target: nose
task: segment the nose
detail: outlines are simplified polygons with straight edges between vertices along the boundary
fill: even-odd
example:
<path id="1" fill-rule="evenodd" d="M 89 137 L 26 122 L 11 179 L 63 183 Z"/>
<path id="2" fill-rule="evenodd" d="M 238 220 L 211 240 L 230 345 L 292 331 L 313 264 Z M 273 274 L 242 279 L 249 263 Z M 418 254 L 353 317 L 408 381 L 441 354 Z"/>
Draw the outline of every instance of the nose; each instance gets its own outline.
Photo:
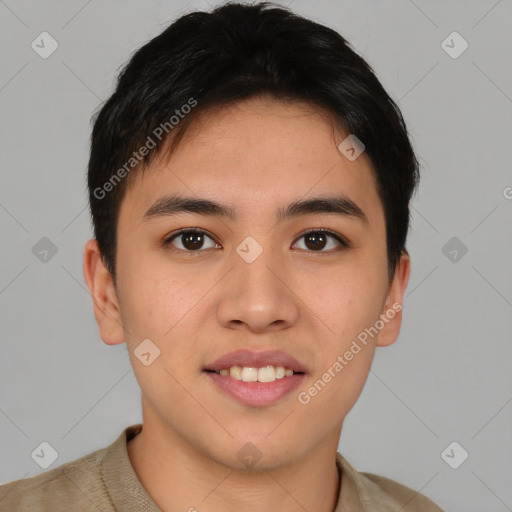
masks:
<path id="1" fill-rule="evenodd" d="M 298 300 L 291 285 L 289 275 L 285 270 L 284 265 L 276 261 L 269 252 L 265 251 L 252 263 L 248 263 L 235 254 L 233 271 L 229 272 L 218 307 L 218 318 L 221 325 L 226 328 L 249 331 L 253 333 L 271 332 L 288 328 L 296 322 L 299 315 Z"/>

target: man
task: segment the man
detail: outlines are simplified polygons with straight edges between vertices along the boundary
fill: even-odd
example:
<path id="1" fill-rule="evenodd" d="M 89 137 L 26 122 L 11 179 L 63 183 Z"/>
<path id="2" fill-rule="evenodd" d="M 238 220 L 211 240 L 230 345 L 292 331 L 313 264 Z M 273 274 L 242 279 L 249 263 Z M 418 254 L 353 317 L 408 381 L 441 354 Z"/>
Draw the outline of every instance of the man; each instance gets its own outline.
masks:
<path id="1" fill-rule="evenodd" d="M 358 472 L 337 450 L 344 419 L 361 393 L 377 346 L 388 346 L 398 338 L 402 316 L 402 302 L 411 269 L 405 244 L 409 223 L 409 202 L 418 180 L 418 165 L 401 115 L 368 66 L 337 32 L 269 4 L 227 4 L 210 12 L 185 15 L 139 50 L 120 74 L 116 90 L 97 115 L 92 134 L 88 181 L 95 237 L 84 246 L 84 276 L 91 293 L 101 337 L 106 344 L 125 343 L 142 393 L 143 424 L 127 427 L 112 445 L 38 476 L 0 486 L 0 510 L 205 511 L 441 511 L 429 498 L 386 478 Z"/>

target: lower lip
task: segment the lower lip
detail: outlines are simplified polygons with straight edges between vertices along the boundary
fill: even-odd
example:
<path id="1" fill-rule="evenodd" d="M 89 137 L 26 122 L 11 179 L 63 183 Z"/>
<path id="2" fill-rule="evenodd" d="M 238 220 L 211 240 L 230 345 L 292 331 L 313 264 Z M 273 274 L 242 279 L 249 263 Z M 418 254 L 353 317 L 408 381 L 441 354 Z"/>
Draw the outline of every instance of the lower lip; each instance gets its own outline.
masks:
<path id="1" fill-rule="evenodd" d="M 270 405 L 291 392 L 298 387 L 305 377 L 305 374 L 294 374 L 291 376 L 264 383 L 258 382 L 246 382 L 239 380 L 213 372 L 205 372 L 210 379 L 219 387 L 242 403 L 251 406 L 263 406 Z"/>

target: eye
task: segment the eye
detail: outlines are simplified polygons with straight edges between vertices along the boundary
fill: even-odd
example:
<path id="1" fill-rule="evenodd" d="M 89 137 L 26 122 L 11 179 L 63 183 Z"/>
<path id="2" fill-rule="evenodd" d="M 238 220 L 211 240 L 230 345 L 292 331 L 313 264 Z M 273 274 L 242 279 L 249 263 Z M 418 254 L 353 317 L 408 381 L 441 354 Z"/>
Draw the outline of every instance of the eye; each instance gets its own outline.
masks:
<path id="1" fill-rule="evenodd" d="M 350 246 L 349 242 L 340 235 L 324 228 L 320 228 L 313 230 L 311 230 L 301 235 L 298 240 L 305 238 L 305 248 L 298 247 L 302 249 L 314 252 L 331 252 L 331 250 L 340 250 L 351 247 Z M 329 244 L 329 239 L 333 239 L 336 241 Z M 337 245 L 339 249 L 335 249 Z M 327 247 L 328 250 L 323 250 Z"/>
<path id="2" fill-rule="evenodd" d="M 190 229 L 184 229 L 168 237 L 164 241 L 164 245 L 172 244 L 176 249 L 188 252 L 198 252 L 202 249 L 215 248 L 218 244 L 205 232 L 201 230 L 188 228 Z M 206 239 L 210 240 L 210 244 L 205 247 L 205 241 Z"/>
<path id="3" fill-rule="evenodd" d="M 177 250 L 190 253 L 199 252 L 204 249 L 221 247 L 217 242 L 204 231 L 196 228 L 187 228 L 179 231 L 166 238 L 163 242 L 164 246 L 172 245 Z M 314 252 L 330 252 L 336 250 L 341 250 L 350 247 L 350 243 L 344 237 L 325 228 L 319 228 L 302 234 L 297 240 L 304 238 L 305 242 L 304 247 L 299 247 L 299 249 Z M 296 241 L 292 247 L 298 245 Z M 210 241 L 208 245 L 207 239 Z"/>

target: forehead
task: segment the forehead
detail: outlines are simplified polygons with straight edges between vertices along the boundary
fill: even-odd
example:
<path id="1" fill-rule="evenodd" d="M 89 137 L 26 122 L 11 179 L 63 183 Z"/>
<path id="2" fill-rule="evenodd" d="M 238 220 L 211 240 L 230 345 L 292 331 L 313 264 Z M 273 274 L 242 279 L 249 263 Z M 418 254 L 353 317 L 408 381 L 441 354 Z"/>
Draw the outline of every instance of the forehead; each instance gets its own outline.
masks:
<path id="1" fill-rule="evenodd" d="M 360 206 L 369 218 L 382 215 L 382 206 L 377 194 L 376 183 L 371 162 L 364 152 L 355 161 L 350 161 L 339 151 L 338 146 L 348 135 L 327 112 L 306 103 L 282 101 L 266 97 L 258 97 L 221 107 L 205 110 L 192 122 L 170 158 L 165 160 L 163 150 L 144 172 L 136 172 L 121 206 L 120 219 L 125 214 L 140 219 L 151 205 L 165 195 L 177 194 L 207 198 L 231 205 L 241 214 L 261 213 L 263 206 L 273 211 L 293 200 L 321 195 L 343 194 Z"/>

